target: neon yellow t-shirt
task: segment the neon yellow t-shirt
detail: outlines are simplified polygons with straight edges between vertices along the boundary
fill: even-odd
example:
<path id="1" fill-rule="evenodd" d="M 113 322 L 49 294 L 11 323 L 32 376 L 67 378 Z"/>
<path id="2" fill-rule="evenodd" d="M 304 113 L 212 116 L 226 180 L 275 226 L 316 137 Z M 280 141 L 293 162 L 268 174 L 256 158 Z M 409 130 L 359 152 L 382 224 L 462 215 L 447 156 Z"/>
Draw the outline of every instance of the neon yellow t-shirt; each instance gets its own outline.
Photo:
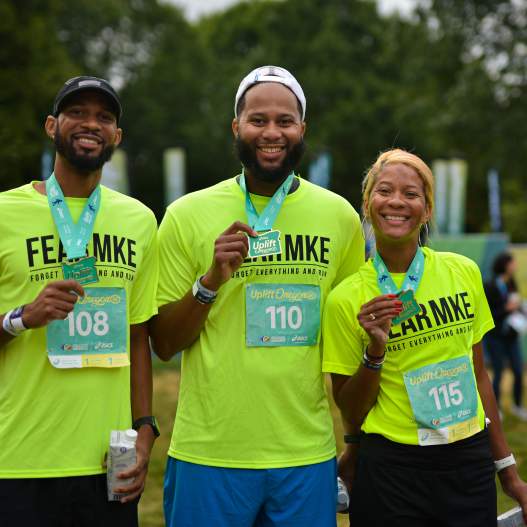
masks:
<path id="1" fill-rule="evenodd" d="M 282 255 L 245 260 L 241 267 L 221 289 L 198 339 L 183 353 L 180 391 L 177 412 L 169 455 L 192 463 L 239 468 L 271 468 L 302 465 L 325 461 L 335 455 L 335 443 L 321 367 L 321 356 L 318 343 L 321 308 L 330 289 L 364 262 L 364 242 L 358 215 L 348 202 L 333 193 L 302 180 L 297 190 L 288 195 L 273 227 L 281 232 Z M 170 205 L 159 229 L 160 281 L 158 300 L 160 305 L 180 299 L 188 292 L 195 280 L 208 270 L 213 258 L 214 240 L 236 220 L 247 222 L 244 194 L 233 177 L 205 190 L 187 195 Z M 317 320 L 316 343 L 310 346 L 246 346 L 246 286 L 256 284 L 304 284 L 320 291 L 320 308 L 311 316 Z M 270 198 L 252 195 L 254 206 L 261 212 Z"/>
<path id="2" fill-rule="evenodd" d="M 380 434 L 392 441 L 407 444 L 418 444 L 417 428 L 402 374 L 427 365 L 465 356 L 469 358 L 473 377 L 472 346 L 480 342 L 484 334 L 494 327 L 492 318 L 483 289 L 480 271 L 475 263 L 466 257 L 451 253 L 439 253 L 424 247 L 425 261 L 424 273 L 415 296 L 422 308 L 422 312 L 399 325 L 392 327 L 386 349 L 386 358 L 381 373 L 380 390 L 375 404 L 367 416 L 362 427 L 363 432 Z M 381 294 L 377 284 L 377 275 L 370 259 L 353 276 L 349 277 L 330 293 L 326 306 L 323 319 L 323 371 L 345 375 L 353 375 L 361 364 L 364 350 L 370 340 L 359 324 L 356 316 L 364 303 Z M 484 426 L 484 412 L 478 393 L 477 398 L 477 413 L 480 428 Z M 398 288 L 402 285 L 404 274 L 391 274 Z"/>
<path id="3" fill-rule="evenodd" d="M 46 327 L 26 331 L 0 348 L 0 478 L 30 478 L 104 474 L 103 457 L 108 448 L 110 430 L 130 428 L 131 423 L 130 382 L 130 367 L 102 368 L 56 369 L 49 363 L 46 351 Z M 99 282 L 88 287 L 117 287 L 126 290 L 128 324 L 136 324 L 146 321 L 157 312 L 155 293 L 158 272 L 157 257 L 156 221 L 152 212 L 138 201 L 102 186 L 100 210 L 95 222 L 93 235 L 88 247 L 88 254 L 96 256 Z M 34 300 L 47 283 L 62 279 L 61 261 L 66 258 L 48 207 L 47 197 L 37 192 L 32 183 L 0 194 L 0 209 L 2 213 L 2 235 L 0 239 L 0 313 Z M 86 200 L 82 198 L 66 198 L 73 220 L 77 221 Z M 129 336 L 127 332 L 127 347 L 129 352 Z"/>

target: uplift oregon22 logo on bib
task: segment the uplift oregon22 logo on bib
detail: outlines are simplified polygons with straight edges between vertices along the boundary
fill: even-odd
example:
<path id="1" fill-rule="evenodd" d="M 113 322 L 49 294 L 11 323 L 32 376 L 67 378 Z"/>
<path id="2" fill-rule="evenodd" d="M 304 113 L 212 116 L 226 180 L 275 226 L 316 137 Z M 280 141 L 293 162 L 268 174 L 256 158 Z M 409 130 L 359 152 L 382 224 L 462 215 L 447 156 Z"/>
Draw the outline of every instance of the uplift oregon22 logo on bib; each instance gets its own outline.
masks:
<path id="1" fill-rule="evenodd" d="M 317 344 L 320 323 L 320 290 L 319 286 L 303 284 L 281 284 L 251 283 L 246 286 L 246 343 L 248 347 L 265 346 L 305 346 Z"/>
<path id="2" fill-rule="evenodd" d="M 85 296 L 78 299 L 72 312 L 63 320 L 56 320 L 47 325 L 47 348 L 49 361 L 55 368 L 106 367 L 118 367 L 130 365 L 127 350 L 127 338 L 126 291 L 122 288 L 100 287 L 102 288 L 85 288 Z"/>

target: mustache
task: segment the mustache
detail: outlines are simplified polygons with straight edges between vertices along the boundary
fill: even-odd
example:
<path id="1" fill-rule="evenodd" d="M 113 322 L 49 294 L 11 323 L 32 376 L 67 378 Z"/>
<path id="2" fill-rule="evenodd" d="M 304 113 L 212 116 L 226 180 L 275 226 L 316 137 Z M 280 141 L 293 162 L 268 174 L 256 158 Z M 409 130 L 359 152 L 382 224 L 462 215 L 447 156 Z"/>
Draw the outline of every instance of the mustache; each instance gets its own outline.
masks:
<path id="1" fill-rule="evenodd" d="M 283 179 L 296 169 L 306 150 L 306 146 L 303 138 L 298 142 L 292 145 L 287 145 L 287 153 L 281 165 L 274 169 L 266 169 L 260 165 L 257 158 L 256 147 L 252 144 L 242 139 L 238 133 L 234 140 L 234 151 L 243 166 L 256 178 L 266 182 L 276 182 Z"/>
<path id="2" fill-rule="evenodd" d="M 106 144 L 102 137 L 95 133 L 91 132 L 82 132 L 72 135 L 72 139 L 66 140 L 62 135 L 58 126 L 54 138 L 54 144 L 57 152 L 82 174 L 89 174 L 102 168 L 105 163 L 110 160 L 115 150 L 115 146 Z M 79 153 L 75 149 L 73 145 L 73 139 L 81 136 L 93 137 L 102 145 L 102 149 L 99 155 L 95 157 Z"/>

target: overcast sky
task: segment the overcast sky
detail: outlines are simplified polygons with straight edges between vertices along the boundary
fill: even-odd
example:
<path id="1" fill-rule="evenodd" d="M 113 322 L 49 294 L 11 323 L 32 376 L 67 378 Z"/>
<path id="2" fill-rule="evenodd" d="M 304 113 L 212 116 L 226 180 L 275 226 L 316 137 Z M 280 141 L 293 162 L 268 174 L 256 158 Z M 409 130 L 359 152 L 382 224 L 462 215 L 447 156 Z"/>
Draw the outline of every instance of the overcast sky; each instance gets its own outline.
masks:
<path id="1" fill-rule="evenodd" d="M 165 2 L 176 4 L 182 7 L 187 16 L 191 20 L 195 20 L 201 16 L 202 14 L 212 12 L 216 10 L 220 10 L 239 1 L 240 0 L 164 0 Z M 403 13 L 407 13 L 415 2 L 415 0 L 378 0 L 380 11 L 387 13 L 397 10 Z"/>

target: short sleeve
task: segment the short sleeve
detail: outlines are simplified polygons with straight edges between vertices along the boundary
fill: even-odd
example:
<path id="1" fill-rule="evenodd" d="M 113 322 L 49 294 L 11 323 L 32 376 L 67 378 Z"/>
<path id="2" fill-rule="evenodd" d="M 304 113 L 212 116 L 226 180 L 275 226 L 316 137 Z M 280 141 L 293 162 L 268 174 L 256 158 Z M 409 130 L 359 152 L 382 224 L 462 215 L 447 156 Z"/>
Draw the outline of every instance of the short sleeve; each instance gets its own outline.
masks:
<path id="1" fill-rule="evenodd" d="M 365 261 L 365 242 L 363 232 L 358 214 L 350 205 L 349 207 L 351 216 L 348 223 L 350 226 L 349 230 L 350 236 L 342 257 L 341 264 L 337 272 L 333 286 L 339 284 L 342 280 L 358 271 Z"/>
<path id="2" fill-rule="evenodd" d="M 363 341 L 355 310 L 348 298 L 349 291 L 346 291 L 346 281 L 329 294 L 323 314 L 322 333 L 323 367 L 324 372 L 336 373 L 346 375 L 353 375 L 359 367 L 363 352 Z"/>
<path id="3" fill-rule="evenodd" d="M 136 324 L 144 322 L 148 320 L 157 313 L 156 291 L 157 291 L 159 269 L 158 266 L 157 229 L 157 223 L 152 213 L 150 217 L 151 225 L 148 238 L 143 249 L 143 256 L 135 277 L 131 293 L 130 306 L 130 324 Z"/>
<path id="4" fill-rule="evenodd" d="M 191 249 L 186 241 L 186 237 L 189 233 L 189 228 L 184 227 L 181 219 L 178 220 L 177 207 L 172 207 L 167 210 L 158 230 L 159 260 L 159 284 L 157 298 L 158 307 L 170 302 L 179 300 L 187 293 L 196 279 L 197 271 L 196 259 L 191 257 Z"/>

